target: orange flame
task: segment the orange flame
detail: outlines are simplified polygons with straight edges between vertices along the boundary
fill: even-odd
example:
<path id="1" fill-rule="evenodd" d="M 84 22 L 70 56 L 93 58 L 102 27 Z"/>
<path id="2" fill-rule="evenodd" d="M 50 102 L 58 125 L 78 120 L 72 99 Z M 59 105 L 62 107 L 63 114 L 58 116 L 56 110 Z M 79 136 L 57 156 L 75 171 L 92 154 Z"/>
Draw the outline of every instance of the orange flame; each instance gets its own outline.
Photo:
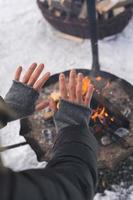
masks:
<path id="1" fill-rule="evenodd" d="M 87 77 L 86 76 L 83 80 L 83 82 L 82 86 L 83 84 L 82 89 L 82 95 L 85 95 L 87 92 L 89 85 L 91 82 L 91 80 Z"/>
<path id="2" fill-rule="evenodd" d="M 98 108 L 94 110 L 92 115 L 91 118 L 94 122 L 95 122 L 98 118 L 100 122 L 103 123 L 104 123 L 105 119 L 108 118 L 108 120 L 112 123 L 114 122 L 114 118 L 109 116 L 109 114 L 106 109 L 105 107 L 98 107 Z M 89 77 L 85 77 L 83 80 L 82 93 L 84 95 L 86 94 L 90 83 L 91 83 L 91 79 L 90 81 Z M 103 89 L 103 90 L 108 88 L 110 85 L 110 84 L 108 81 L 107 83 Z M 102 77 L 101 76 L 97 76 L 96 79 L 97 81 L 101 81 L 102 79 Z M 100 93 L 100 91 L 96 89 L 94 90 L 98 93 Z"/>
<path id="3" fill-rule="evenodd" d="M 97 109 L 93 111 L 93 113 L 91 117 L 92 120 L 96 121 L 96 119 L 99 119 L 102 124 L 104 119 L 106 117 L 108 117 L 108 113 L 105 111 L 105 107 L 102 108 L 98 107 Z"/>

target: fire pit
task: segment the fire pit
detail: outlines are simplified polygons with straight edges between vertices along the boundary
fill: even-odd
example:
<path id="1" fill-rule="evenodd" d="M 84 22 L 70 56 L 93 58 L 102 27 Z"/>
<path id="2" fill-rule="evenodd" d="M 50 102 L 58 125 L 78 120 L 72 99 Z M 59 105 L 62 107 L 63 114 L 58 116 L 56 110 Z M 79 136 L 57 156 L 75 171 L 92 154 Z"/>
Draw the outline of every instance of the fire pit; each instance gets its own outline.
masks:
<path id="1" fill-rule="evenodd" d="M 70 35 L 79 37 L 84 38 L 90 38 L 90 29 L 89 20 L 87 16 L 87 1 L 85 0 L 62 0 L 51 0 L 53 1 L 45 0 L 37 0 L 37 3 L 44 17 L 53 27 L 62 32 Z M 102 1 L 97 1 L 97 10 L 98 32 L 98 37 L 99 39 L 119 33 L 125 28 L 132 16 L 132 8 L 133 2 L 131 1 L 127 1 L 125 0 L 123 3 L 119 4 L 119 3 L 115 6 L 112 5 L 112 7 L 106 6 L 103 3 L 107 4 L 105 0 Z M 101 7 L 105 10 L 102 13 L 101 8 Z M 108 7 L 109 8 L 105 11 L 106 7 Z M 103 5 L 101 6 L 101 2 Z"/>
<path id="2" fill-rule="evenodd" d="M 95 86 L 95 90 L 91 105 L 92 110 L 93 110 L 91 118 L 90 125 L 91 129 L 98 141 L 100 146 L 100 151 L 98 159 L 98 164 L 99 168 L 107 167 L 112 169 L 123 159 L 133 152 L 133 117 L 132 113 L 133 109 L 133 86 L 126 81 L 106 72 L 100 72 L 94 75 L 91 71 L 79 69 L 77 72 L 82 72 L 86 77 L 84 81 L 83 93 L 86 89 L 86 84 L 91 81 Z M 52 117 L 53 113 L 46 109 L 40 113 L 36 113 L 32 116 L 27 119 L 21 120 L 21 133 L 28 141 L 32 147 L 36 151 L 39 160 L 44 160 L 48 161 L 50 158 L 50 153 L 52 149 L 53 144 L 57 137 L 57 132 L 56 134 L 55 128 Z M 46 86 L 41 93 L 41 98 L 47 98 L 52 94 L 55 100 L 59 100 L 58 83 L 58 74 L 51 77 Z M 65 72 L 66 76 L 69 74 L 69 71 Z"/>

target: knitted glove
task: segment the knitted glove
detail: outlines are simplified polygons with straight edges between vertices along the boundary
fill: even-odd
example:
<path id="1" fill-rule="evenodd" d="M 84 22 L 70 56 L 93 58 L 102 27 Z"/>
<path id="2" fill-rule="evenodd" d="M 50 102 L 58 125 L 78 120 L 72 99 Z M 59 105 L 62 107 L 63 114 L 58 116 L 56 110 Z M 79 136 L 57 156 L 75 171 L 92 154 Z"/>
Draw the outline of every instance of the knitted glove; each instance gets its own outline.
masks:
<path id="1" fill-rule="evenodd" d="M 54 118 L 55 123 L 57 130 L 58 131 L 59 131 L 64 128 L 71 125 L 82 125 L 86 124 L 88 126 L 90 118 L 91 113 L 91 109 L 81 105 L 72 103 L 68 101 L 64 100 L 61 100 L 59 110 L 55 113 Z"/>
<path id="2" fill-rule="evenodd" d="M 31 87 L 19 82 L 15 81 L 13 81 L 13 83 L 10 89 L 5 98 L 5 101 L 8 107 L 12 110 L 12 115 L 10 112 L 8 115 L 8 121 L 10 121 L 26 117 L 29 115 L 33 114 L 33 113 L 35 110 L 35 104 L 39 96 L 39 93 Z"/>

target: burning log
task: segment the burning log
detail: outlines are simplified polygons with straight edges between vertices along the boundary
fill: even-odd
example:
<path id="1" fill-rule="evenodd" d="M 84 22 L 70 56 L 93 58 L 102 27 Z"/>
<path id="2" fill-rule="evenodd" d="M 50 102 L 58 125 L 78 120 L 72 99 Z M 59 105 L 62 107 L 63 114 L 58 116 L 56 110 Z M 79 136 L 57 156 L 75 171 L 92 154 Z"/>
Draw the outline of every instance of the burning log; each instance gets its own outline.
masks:
<path id="1" fill-rule="evenodd" d="M 127 118 L 122 115 L 116 107 L 116 106 L 109 102 L 109 100 L 104 97 L 100 94 L 99 94 L 96 92 L 95 91 L 92 99 L 92 108 L 94 108 L 94 115 L 92 115 L 92 119 L 93 119 L 95 123 L 95 120 L 98 116 L 99 118 L 101 123 L 106 125 L 106 123 L 112 127 L 120 128 L 121 127 L 129 128 L 129 122 Z M 99 115 L 96 113 L 96 109 L 98 108 L 101 108 L 101 111 Z M 101 116 L 101 120 L 100 118 L 99 116 Z"/>
<path id="2" fill-rule="evenodd" d="M 93 95 L 91 109 L 92 107 L 93 111 L 91 118 L 91 126 L 99 126 L 99 122 L 100 123 L 104 126 L 104 129 L 106 129 L 109 127 L 111 127 L 112 131 L 122 127 L 128 129 L 129 127 L 129 122 L 127 118 L 118 110 L 116 106 L 107 99 L 105 93 L 104 95 L 105 90 L 107 90 L 110 85 L 110 83 L 109 82 L 105 82 L 101 79 L 103 78 L 99 76 L 100 77 L 85 77 L 83 80 L 82 94 L 84 99 L 84 97 L 88 89 L 89 84 L 92 83 L 94 84 L 96 88 Z M 53 92 L 50 95 L 57 104 L 57 106 L 60 98 L 60 94 L 58 90 Z M 48 111 L 43 115 L 45 120 L 51 119 L 53 115 L 53 114 L 50 110 L 46 110 Z M 99 86 L 103 89 L 102 90 L 98 89 L 98 85 Z"/>

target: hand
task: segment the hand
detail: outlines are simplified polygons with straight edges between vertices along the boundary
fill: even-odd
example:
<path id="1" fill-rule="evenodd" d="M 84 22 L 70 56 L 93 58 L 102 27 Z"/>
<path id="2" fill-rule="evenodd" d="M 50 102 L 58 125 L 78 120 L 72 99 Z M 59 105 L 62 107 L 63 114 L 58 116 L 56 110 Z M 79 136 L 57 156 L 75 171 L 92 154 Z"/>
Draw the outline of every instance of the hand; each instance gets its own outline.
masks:
<path id="1" fill-rule="evenodd" d="M 40 64 L 38 67 L 36 63 L 33 63 L 29 68 L 22 79 L 22 81 L 20 81 L 21 74 L 22 72 L 22 68 L 21 66 L 17 68 L 15 75 L 14 80 L 19 81 L 26 85 L 31 87 L 35 90 L 39 92 L 49 78 L 50 76 L 50 72 L 45 73 L 39 80 L 39 77 L 41 74 L 44 68 L 44 64 Z M 36 108 L 35 107 L 36 111 L 37 111 L 41 110 L 45 108 L 49 105 L 49 101 L 43 100 L 41 102 L 37 103 Z"/>
<path id="2" fill-rule="evenodd" d="M 71 70 L 69 77 L 69 79 L 68 88 L 67 86 L 66 79 L 64 75 L 65 74 L 60 74 L 59 79 L 59 88 L 61 96 L 61 98 L 68 101 L 72 103 L 74 103 L 88 107 L 90 107 L 90 103 L 92 98 L 94 88 L 93 85 L 89 84 L 87 93 L 86 94 L 84 98 L 82 94 L 83 75 L 84 74 L 80 73 L 77 75 L 75 70 Z M 54 112 L 57 111 L 57 108 L 55 103 L 51 98 L 50 101 L 50 107 Z"/>

